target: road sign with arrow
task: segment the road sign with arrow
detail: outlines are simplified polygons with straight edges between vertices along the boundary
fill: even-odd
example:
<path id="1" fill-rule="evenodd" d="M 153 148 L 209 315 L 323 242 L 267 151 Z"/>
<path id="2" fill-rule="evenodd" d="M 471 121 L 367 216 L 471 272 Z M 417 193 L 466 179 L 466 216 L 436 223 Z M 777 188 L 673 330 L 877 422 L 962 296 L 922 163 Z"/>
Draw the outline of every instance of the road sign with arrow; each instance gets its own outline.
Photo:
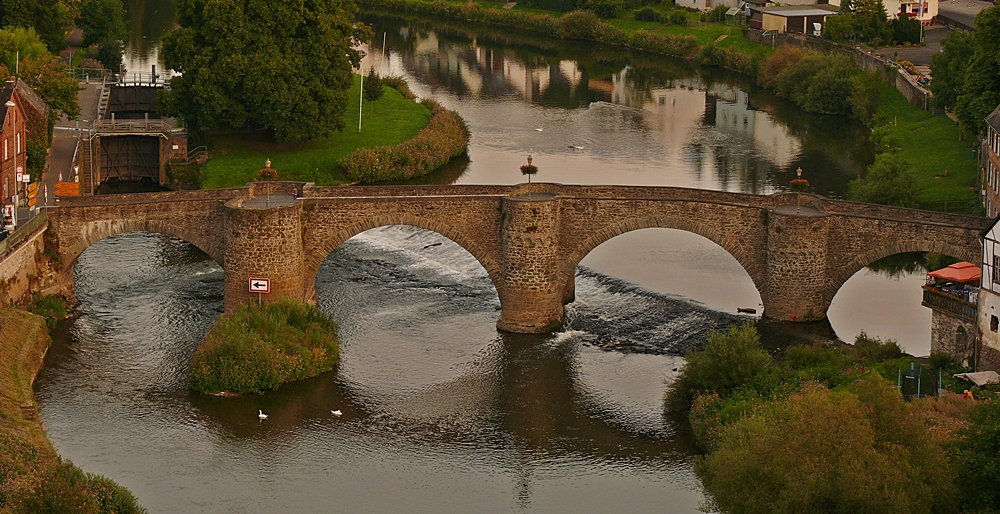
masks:
<path id="1" fill-rule="evenodd" d="M 270 288 L 269 279 L 265 278 L 249 278 L 249 293 L 270 293 Z"/>

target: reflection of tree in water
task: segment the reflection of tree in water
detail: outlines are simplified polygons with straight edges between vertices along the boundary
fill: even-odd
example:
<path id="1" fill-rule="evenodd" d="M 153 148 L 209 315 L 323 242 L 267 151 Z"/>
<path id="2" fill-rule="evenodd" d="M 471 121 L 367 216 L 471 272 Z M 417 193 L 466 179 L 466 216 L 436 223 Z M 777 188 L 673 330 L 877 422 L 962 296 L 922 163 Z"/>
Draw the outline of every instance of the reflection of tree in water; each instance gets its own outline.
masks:
<path id="1" fill-rule="evenodd" d="M 127 15 L 127 40 L 125 44 L 131 54 L 148 55 L 153 47 L 157 46 L 161 36 L 167 31 L 174 27 L 176 15 L 175 6 L 175 0 L 123 0 Z"/>
<path id="2" fill-rule="evenodd" d="M 877 274 L 897 279 L 904 275 L 934 271 L 960 261 L 956 258 L 933 252 L 907 252 L 887 256 L 869 265 L 867 269 Z"/>

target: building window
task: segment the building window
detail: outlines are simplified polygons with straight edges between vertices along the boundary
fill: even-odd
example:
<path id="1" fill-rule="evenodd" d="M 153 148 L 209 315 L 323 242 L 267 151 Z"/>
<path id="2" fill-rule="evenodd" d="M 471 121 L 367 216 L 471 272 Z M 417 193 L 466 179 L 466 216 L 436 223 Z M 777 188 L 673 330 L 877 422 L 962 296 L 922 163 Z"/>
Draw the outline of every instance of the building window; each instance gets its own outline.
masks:
<path id="1" fill-rule="evenodd" d="M 1000 257 L 994 254 L 993 258 L 992 273 L 993 282 L 996 284 L 1000 284 Z"/>
<path id="2" fill-rule="evenodd" d="M 5 138 L 4 141 L 4 160 L 10 159 L 9 158 L 9 138 Z"/>
<path id="3" fill-rule="evenodd" d="M 16 153 L 18 154 L 23 153 L 21 142 L 20 133 L 15 134 L 16 142 Z"/>
<path id="4" fill-rule="evenodd" d="M 998 327 L 1000 327 L 1000 319 L 995 315 L 991 315 L 990 326 L 990 330 L 995 333 L 998 332 Z"/>

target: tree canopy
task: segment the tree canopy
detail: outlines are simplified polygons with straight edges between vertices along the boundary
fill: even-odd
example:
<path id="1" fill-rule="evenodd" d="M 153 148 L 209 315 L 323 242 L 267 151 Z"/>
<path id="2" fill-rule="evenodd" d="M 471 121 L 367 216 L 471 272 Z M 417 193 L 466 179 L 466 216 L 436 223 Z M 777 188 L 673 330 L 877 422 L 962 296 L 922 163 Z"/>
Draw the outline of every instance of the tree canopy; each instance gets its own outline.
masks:
<path id="1" fill-rule="evenodd" d="M 864 177 L 849 182 L 848 198 L 857 201 L 902 207 L 916 207 L 919 193 L 919 187 L 907 164 L 897 153 L 885 153 L 878 156 L 875 163 L 870 166 Z"/>
<path id="2" fill-rule="evenodd" d="M 49 53 L 34 29 L 16 28 L 0 28 L 0 75 L 4 79 L 10 76 L 15 69 L 15 56 L 20 55 L 19 75 L 24 82 L 38 93 L 51 109 L 51 115 L 56 116 L 59 111 L 70 117 L 79 116 L 80 110 L 78 99 L 79 86 L 75 79 L 65 74 L 64 67 L 55 56 Z"/>
<path id="3" fill-rule="evenodd" d="M 942 51 L 934 57 L 931 67 L 934 78 L 930 86 L 939 105 L 950 109 L 959 119 L 963 127 L 977 133 L 985 129 L 985 117 L 1000 104 L 1000 53 L 996 44 L 1000 39 L 1000 5 L 982 10 L 976 18 L 977 30 L 973 33 L 958 31 L 952 32 L 942 43 Z"/>
<path id="4" fill-rule="evenodd" d="M 168 114 L 179 116 L 195 129 L 252 127 L 270 130 L 277 141 L 306 140 L 329 135 L 343 129 L 348 90 L 353 83 L 352 69 L 360 63 L 360 54 L 350 46 L 362 36 L 354 22 L 357 8 L 352 0 L 274 0 L 265 2 L 246 0 L 178 0 L 177 21 L 181 27 L 163 36 L 162 55 L 166 66 L 182 73 L 171 80 L 171 90 L 163 94 L 160 104 Z"/>
<path id="5" fill-rule="evenodd" d="M 0 0 L 0 28 L 16 27 L 27 28 L 33 28 L 50 52 L 60 52 L 66 45 L 66 35 L 72 23 L 71 9 L 61 0 Z"/>
<path id="6" fill-rule="evenodd" d="M 80 8 L 80 14 L 77 20 L 77 26 L 83 30 L 83 46 L 98 45 L 97 58 L 107 69 L 116 70 L 120 67 L 123 52 L 122 41 L 126 37 L 125 10 L 121 0 L 84 0 Z"/>

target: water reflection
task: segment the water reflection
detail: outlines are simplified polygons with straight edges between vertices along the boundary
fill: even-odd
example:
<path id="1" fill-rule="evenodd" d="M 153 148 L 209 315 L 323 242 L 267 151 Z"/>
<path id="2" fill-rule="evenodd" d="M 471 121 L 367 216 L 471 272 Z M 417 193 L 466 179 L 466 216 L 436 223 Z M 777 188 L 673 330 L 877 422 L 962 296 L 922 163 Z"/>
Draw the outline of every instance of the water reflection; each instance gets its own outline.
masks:
<path id="1" fill-rule="evenodd" d="M 174 28 L 176 15 L 175 0 L 124 0 L 124 5 L 127 17 L 127 36 L 125 42 L 125 54 L 123 58 L 123 64 L 127 72 L 151 72 L 151 65 L 156 65 L 158 72 L 163 73 L 167 72 L 159 58 L 159 40 L 165 32 Z"/>
<path id="2" fill-rule="evenodd" d="M 763 193 L 785 189 L 799 166 L 820 194 L 842 196 L 850 179 L 871 160 L 864 126 L 847 118 L 810 115 L 760 89 L 744 77 L 718 69 L 700 69 L 689 63 L 621 49 L 552 40 L 479 26 L 455 26 L 366 15 L 377 34 L 361 67 L 373 66 L 382 73 L 404 75 L 419 96 L 431 96 L 461 113 L 473 132 L 468 168 L 457 181 L 464 183 L 513 183 L 523 179 L 516 170 L 530 152 L 540 167 L 539 179 L 557 182 L 675 185 Z M 442 173 L 431 180 L 452 181 Z"/>

